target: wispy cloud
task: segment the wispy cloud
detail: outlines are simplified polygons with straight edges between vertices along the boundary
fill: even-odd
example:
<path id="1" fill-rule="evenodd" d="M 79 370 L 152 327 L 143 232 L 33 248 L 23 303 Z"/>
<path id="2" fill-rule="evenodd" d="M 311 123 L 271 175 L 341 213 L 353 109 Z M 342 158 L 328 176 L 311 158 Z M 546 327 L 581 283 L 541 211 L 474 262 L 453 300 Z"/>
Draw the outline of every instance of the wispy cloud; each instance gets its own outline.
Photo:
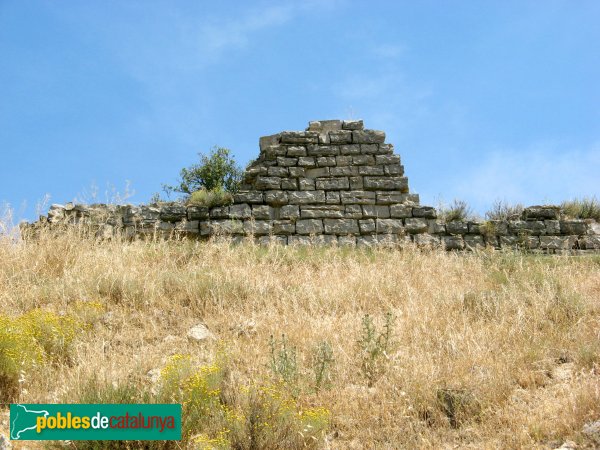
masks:
<path id="1" fill-rule="evenodd" d="M 257 9 L 249 10 L 244 14 L 233 19 L 225 18 L 213 19 L 201 25 L 199 41 L 204 49 L 214 54 L 233 47 L 244 47 L 250 42 L 252 34 L 273 27 L 282 26 L 288 23 L 298 16 L 309 13 L 324 12 L 340 5 L 343 0 L 308 0 L 303 2 L 283 2 Z"/>
<path id="2" fill-rule="evenodd" d="M 219 52 L 229 47 L 242 47 L 248 44 L 251 34 L 266 28 L 283 25 L 292 19 L 297 10 L 292 4 L 284 4 L 253 11 L 239 19 L 226 21 L 212 21 L 201 26 L 200 37 L 201 46 L 212 52 Z"/>
<path id="3" fill-rule="evenodd" d="M 408 47 L 402 44 L 382 43 L 384 44 L 375 45 L 372 50 L 372 53 L 376 56 L 385 59 L 395 59 L 401 56 L 407 51 Z"/>

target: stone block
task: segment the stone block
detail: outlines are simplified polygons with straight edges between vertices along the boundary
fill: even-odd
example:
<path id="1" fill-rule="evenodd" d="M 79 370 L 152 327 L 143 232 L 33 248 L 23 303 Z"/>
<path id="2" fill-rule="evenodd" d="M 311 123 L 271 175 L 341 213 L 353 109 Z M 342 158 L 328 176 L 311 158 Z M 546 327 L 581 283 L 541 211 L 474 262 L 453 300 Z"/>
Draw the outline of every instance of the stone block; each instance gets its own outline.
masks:
<path id="1" fill-rule="evenodd" d="M 373 219 L 366 219 L 364 220 L 360 220 L 358 221 L 359 225 L 359 229 L 361 234 L 371 234 L 375 233 L 376 229 L 375 220 Z"/>
<path id="2" fill-rule="evenodd" d="M 587 224 L 582 220 L 564 220 L 560 222 L 560 229 L 562 234 L 577 235 L 581 235 L 586 234 L 587 230 Z"/>
<path id="3" fill-rule="evenodd" d="M 310 237 L 311 236 L 306 236 L 290 235 L 292 236 L 288 236 L 288 245 L 293 246 L 306 246 L 313 245 L 313 243 Z"/>
<path id="4" fill-rule="evenodd" d="M 561 233 L 560 226 L 560 222 L 557 220 L 544 220 L 544 222 L 546 230 L 546 234 L 549 235 L 558 235 Z"/>
<path id="5" fill-rule="evenodd" d="M 363 120 L 346 120 L 342 122 L 342 129 L 347 130 L 360 130 L 364 129 L 364 125 Z"/>
<path id="6" fill-rule="evenodd" d="M 323 220 L 324 230 L 325 234 L 358 234 L 359 232 L 358 222 L 352 219 L 332 218 L 327 218 Z"/>
<path id="7" fill-rule="evenodd" d="M 484 226 L 480 226 L 480 232 L 484 231 L 486 235 L 492 235 L 501 236 L 508 235 L 508 224 L 506 221 L 496 220 L 490 220 L 486 222 Z"/>
<path id="8" fill-rule="evenodd" d="M 468 221 L 468 232 L 471 234 L 485 234 L 481 232 L 483 231 L 481 230 L 485 231 L 485 226 L 484 222 L 474 222 L 470 221 L 469 223 Z"/>
<path id="9" fill-rule="evenodd" d="M 281 182 L 281 189 L 286 190 L 298 190 L 298 179 L 294 178 L 283 178 Z"/>
<path id="10" fill-rule="evenodd" d="M 485 242 L 482 235 L 469 234 L 464 236 L 464 242 L 467 249 L 472 249 L 481 248 L 485 247 Z"/>
<path id="11" fill-rule="evenodd" d="M 353 145 L 341 145 L 339 150 L 341 155 L 359 155 L 360 153 L 360 145 L 356 144 L 351 144 Z"/>
<path id="12" fill-rule="evenodd" d="M 303 177 L 305 176 L 305 171 L 307 170 L 303 167 L 290 167 L 287 169 L 289 172 L 289 176 L 294 178 Z"/>
<path id="13" fill-rule="evenodd" d="M 524 232 L 533 235 L 538 235 L 545 234 L 546 230 L 545 225 L 543 221 L 535 221 L 513 220 L 509 220 L 508 223 L 510 232 L 516 234 Z"/>
<path id="14" fill-rule="evenodd" d="M 340 155 L 342 156 L 337 156 L 335 157 L 337 166 L 348 166 L 352 165 L 352 156 L 350 155 Z"/>
<path id="15" fill-rule="evenodd" d="M 180 221 L 187 216 L 186 207 L 183 205 L 165 205 L 160 208 L 160 215 L 159 213 L 160 220 L 168 222 L 175 222 Z"/>
<path id="16" fill-rule="evenodd" d="M 271 146 L 273 146 L 279 144 L 280 140 L 280 134 L 277 134 L 269 136 L 264 136 L 259 138 L 259 146 L 261 151 L 262 151 Z"/>
<path id="17" fill-rule="evenodd" d="M 373 247 L 378 245 L 378 243 L 377 236 L 371 235 L 367 235 L 363 236 L 358 236 L 356 239 L 356 243 L 357 247 Z"/>
<path id="18" fill-rule="evenodd" d="M 288 169 L 286 167 L 272 166 L 267 168 L 267 175 L 270 177 L 286 177 L 290 174 L 289 173 Z"/>
<path id="19" fill-rule="evenodd" d="M 286 157 L 281 156 L 277 157 L 277 164 L 282 167 L 286 167 L 295 166 L 298 164 L 298 158 L 292 157 Z"/>
<path id="20" fill-rule="evenodd" d="M 252 217 L 256 220 L 269 220 L 274 218 L 274 210 L 271 206 L 265 205 L 252 205 Z M 249 218 L 248 216 L 243 218 Z"/>
<path id="21" fill-rule="evenodd" d="M 169 232 L 173 231 L 175 227 L 175 223 L 171 222 L 158 222 L 158 225 L 157 229 L 162 232 Z M 103 235 L 106 231 L 102 230 L 99 235 Z"/>
<path id="22" fill-rule="evenodd" d="M 321 190 L 316 191 L 289 191 L 288 204 L 317 204 L 326 202 L 325 192 Z"/>
<path id="23" fill-rule="evenodd" d="M 340 150 L 338 146 L 332 145 L 312 145 L 307 147 L 307 156 L 334 156 L 338 155 Z"/>
<path id="24" fill-rule="evenodd" d="M 442 244 L 446 250 L 463 250 L 465 246 L 462 236 L 441 236 Z"/>
<path id="25" fill-rule="evenodd" d="M 204 206 L 187 206 L 187 217 L 188 221 L 209 219 L 209 208 Z M 262 194 L 261 199 L 262 201 Z"/>
<path id="26" fill-rule="evenodd" d="M 329 132 L 329 140 L 331 144 L 349 144 L 353 142 L 353 132 L 348 130 L 341 130 L 339 131 L 333 131 Z"/>
<path id="27" fill-rule="evenodd" d="M 375 163 L 378 165 L 399 165 L 400 163 L 400 156 L 396 155 L 379 155 L 375 156 Z"/>
<path id="28" fill-rule="evenodd" d="M 325 190 L 338 190 L 349 189 L 350 186 L 348 178 L 344 177 L 340 177 L 336 178 L 316 178 L 316 189 Z"/>
<path id="29" fill-rule="evenodd" d="M 214 207 L 210 209 L 210 218 L 212 219 L 229 218 L 229 207 L 227 206 L 221 206 L 217 207 Z"/>
<path id="30" fill-rule="evenodd" d="M 428 233 L 431 234 L 442 234 L 446 233 L 446 227 L 444 222 L 440 220 L 431 219 L 429 220 L 428 221 Z"/>
<path id="31" fill-rule="evenodd" d="M 418 194 L 406 194 L 384 191 L 376 192 L 377 198 L 377 204 L 392 204 L 397 203 L 416 204 L 418 205 L 419 201 Z"/>
<path id="32" fill-rule="evenodd" d="M 571 240 L 569 236 L 540 236 L 540 248 L 546 250 L 556 250 L 567 249 L 571 248 Z"/>
<path id="33" fill-rule="evenodd" d="M 199 234 L 200 230 L 199 229 L 199 220 L 194 220 L 190 221 L 186 220 L 182 220 L 184 221 L 178 222 L 175 226 L 175 230 L 186 234 L 193 235 Z"/>
<path id="34" fill-rule="evenodd" d="M 264 197 L 265 203 L 273 206 L 284 205 L 288 203 L 288 193 L 283 191 L 277 190 L 269 191 L 265 192 Z"/>
<path id="35" fill-rule="evenodd" d="M 342 130 L 342 120 L 322 120 L 320 121 L 313 121 L 309 122 L 309 126 L 307 131 L 316 131 L 318 132 L 327 131 Z"/>
<path id="36" fill-rule="evenodd" d="M 404 167 L 401 165 L 385 165 L 384 168 L 384 174 L 390 176 L 403 176 L 404 174 Z"/>
<path id="37" fill-rule="evenodd" d="M 330 176 L 358 176 L 358 167 L 356 166 L 340 166 L 336 167 L 331 167 L 329 171 L 330 172 Z M 361 180 L 362 182 L 362 177 Z"/>
<path id="38" fill-rule="evenodd" d="M 288 239 L 287 241 L 287 236 L 276 235 L 273 235 L 269 236 L 262 236 L 258 237 L 257 241 L 258 245 L 262 246 L 279 245 L 287 245 Z"/>
<path id="39" fill-rule="evenodd" d="M 260 190 L 275 189 L 280 189 L 281 185 L 281 177 L 271 177 L 259 176 L 256 181 L 255 188 Z"/>
<path id="40" fill-rule="evenodd" d="M 359 205 L 370 204 L 375 204 L 376 195 L 374 192 L 362 191 L 342 191 L 340 194 L 342 204 L 355 204 Z"/>
<path id="41" fill-rule="evenodd" d="M 243 222 L 243 229 L 246 234 L 257 235 L 266 235 L 272 233 L 272 222 L 268 220 L 248 220 Z"/>
<path id="42" fill-rule="evenodd" d="M 371 155 L 358 155 L 352 157 L 352 164 L 355 165 L 374 165 L 375 163 L 375 158 Z"/>
<path id="43" fill-rule="evenodd" d="M 362 209 L 361 205 L 346 205 L 345 208 L 345 216 L 346 218 L 350 218 L 359 219 L 363 217 L 362 213 Z"/>
<path id="44" fill-rule="evenodd" d="M 290 144 L 318 144 L 318 139 L 319 133 L 314 131 L 287 131 L 280 133 L 280 142 Z"/>
<path id="45" fill-rule="evenodd" d="M 588 250 L 599 249 L 600 249 L 600 235 L 586 235 L 579 239 L 579 243 L 582 249 Z"/>
<path id="46" fill-rule="evenodd" d="M 384 174 L 384 167 L 382 166 L 358 166 L 359 171 L 359 175 L 378 176 L 383 176 Z"/>
<path id="47" fill-rule="evenodd" d="M 280 208 L 279 214 L 279 218 L 282 219 L 295 219 L 300 217 L 300 210 L 298 205 L 285 205 Z"/>
<path id="48" fill-rule="evenodd" d="M 390 210 L 389 206 L 383 205 L 363 205 L 362 207 L 363 213 L 363 217 L 368 218 L 390 218 Z"/>
<path id="49" fill-rule="evenodd" d="M 378 144 L 361 144 L 361 153 L 367 155 L 376 155 L 380 152 Z"/>
<path id="50" fill-rule="evenodd" d="M 427 219 L 423 218 L 418 218 L 414 217 L 412 218 L 408 218 L 404 219 L 405 228 L 408 233 L 413 234 L 423 233 L 427 232 L 429 223 L 428 225 Z"/>
<path id="51" fill-rule="evenodd" d="M 326 203 L 329 204 L 339 204 L 340 202 L 340 196 L 339 192 L 335 191 L 328 191 L 330 192 L 326 192 Z"/>
<path id="52" fill-rule="evenodd" d="M 376 233 L 390 233 L 399 234 L 404 232 L 404 228 L 403 223 L 401 219 L 376 219 Z"/>
<path id="53" fill-rule="evenodd" d="M 305 219 L 314 218 L 318 219 L 325 218 L 344 218 L 344 212 L 343 206 L 339 205 L 335 205 L 318 207 L 314 205 L 301 206 L 300 218 Z"/>
<path id="54" fill-rule="evenodd" d="M 274 220 L 272 224 L 272 230 L 273 234 L 280 235 L 287 235 L 294 234 L 296 230 L 295 226 L 295 222 L 288 220 Z"/>
<path id="55" fill-rule="evenodd" d="M 323 224 L 321 220 L 317 219 L 305 219 L 301 220 L 296 220 L 296 233 L 301 234 L 299 235 L 319 234 L 323 232 Z"/>
<path id="56" fill-rule="evenodd" d="M 356 244 L 356 237 L 352 236 L 338 236 L 337 241 L 339 246 L 345 246 L 343 247 L 351 246 L 355 246 Z"/>
<path id="57" fill-rule="evenodd" d="M 338 237 L 336 235 L 326 234 L 324 235 L 320 235 L 314 236 L 313 241 L 316 245 L 327 246 L 337 246 L 338 241 Z"/>
<path id="58" fill-rule="evenodd" d="M 528 220 L 536 220 L 543 219 L 558 220 L 560 217 L 560 207 L 551 205 L 534 205 L 536 206 L 531 206 L 524 209 L 522 215 L 523 219 Z"/>
<path id="59" fill-rule="evenodd" d="M 380 143 L 384 143 L 385 139 L 385 132 L 376 130 L 356 130 L 352 132 L 352 142 L 361 144 Z"/>
<path id="60" fill-rule="evenodd" d="M 436 247 L 441 245 L 441 240 L 439 236 L 433 236 L 430 234 L 424 233 L 422 234 L 414 234 L 414 240 L 415 244 L 421 247 Z"/>
<path id="61" fill-rule="evenodd" d="M 350 178 L 349 176 L 350 185 L 350 189 L 355 190 L 362 190 L 364 187 L 364 181 L 363 177 L 359 176 L 351 176 Z"/>
<path id="62" fill-rule="evenodd" d="M 306 157 L 307 155 L 307 150 L 305 146 L 289 146 L 288 148 L 287 146 L 286 156 L 291 157 Z"/>
<path id="63" fill-rule="evenodd" d="M 244 234 L 243 222 L 239 220 L 227 220 L 212 220 L 209 222 L 207 222 L 210 229 L 210 234 Z M 205 222 L 201 222 L 201 235 L 202 233 L 202 224 Z"/>
<path id="64" fill-rule="evenodd" d="M 298 160 L 298 166 L 303 167 L 316 167 L 316 161 L 315 157 L 299 157 Z"/>
<path id="65" fill-rule="evenodd" d="M 416 217 L 420 217 L 429 219 L 433 219 L 437 218 L 437 214 L 435 209 L 434 207 L 426 206 L 417 206 L 413 208 L 413 216 Z"/>
<path id="66" fill-rule="evenodd" d="M 392 218 L 408 218 L 412 217 L 413 206 L 409 205 L 401 204 L 394 204 L 390 206 L 390 214 Z"/>
<path id="67" fill-rule="evenodd" d="M 331 156 L 329 157 L 318 157 L 317 160 L 317 166 L 320 167 L 325 167 L 336 166 L 336 157 Z"/>
<path id="68" fill-rule="evenodd" d="M 255 191 L 249 191 L 247 192 L 239 192 L 234 195 L 234 203 L 240 203 L 257 204 L 263 202 L 263 193 Z"/>
<path id="69" fill-rule="evenodd" d="M 330 175 L 329 168 L 327 167 L 319 167 L 321 168 L 307 169 L 306 168 L 305 175 L 306 177 L 310 178 L 325 177 Z"/>
<path id="70" fill-rule="evenodd" d="M 247 219 L 251 217 L 252 211 L 251 207 L 247 204 L 234 204 L 229 207 L 229 217 L 233 219 Z"/>
<path id="71" fill-rule="evenodd" d="M 364 176 L 364 188 L 368 190 L 393 190 L 408 191 L 408 181 L 406 177 L 378 177 Z"/>
<path id="72" fill-rule="evenodd" d="M 379 153 L 383 155 L 392 155 L 394 151 L 394 148 L 392 144 L 380 144 L 379 147 Z"/>
<path id="73" fill-rule="evenodd" d="M 299 178 L 299 190 L 315 190 L 315 179 L 311 178 Z"/>
<path id="74" fill-rule="evenodd" d="M 520 240 L 518 236 L 512 235 L 508 235 L 504 236 L 499 236 L 499 243 L 501 248 L 514 247 L 518 247 L 519 245 Z"/>
<path id="75" fill-rule="evenodd" d="M 468 222 L 456 221 L 452 221 L 447 223 L 446 224 L 446 229 L 449 234 L 465 234 L 469 233 Z"/>
<path id="76" fill-rule="evenodd" d="M 265 160 L 269 160 L 271 161 L 276 160 L 276 158 L 281 156 L 285 156 L 287 152 L 287 148 L 285 146 L 279 145 L 275 145 L 277 146 L 271 146 L 265 149 L 262 153 L 263 156 Z"/>

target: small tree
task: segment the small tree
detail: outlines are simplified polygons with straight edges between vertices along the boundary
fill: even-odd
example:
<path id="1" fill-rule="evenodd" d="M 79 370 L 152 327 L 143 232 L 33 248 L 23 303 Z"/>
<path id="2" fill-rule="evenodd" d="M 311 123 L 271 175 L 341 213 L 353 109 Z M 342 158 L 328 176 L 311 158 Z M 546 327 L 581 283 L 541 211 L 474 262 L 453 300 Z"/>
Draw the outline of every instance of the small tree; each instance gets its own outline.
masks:
<path id="1" fill-rule="evenodd" d="M 170 195 L 173 191 L 179 193 L 189 196 L 193 193 L 202 189 L 208 191 L 217 191 L 236 192 L 239 187 L 243 172 L 231 155 L 230 156 L 230 149 L 214 146 L 208 155 L 199 152 L 200 159 L 200 163 L 192 165 L 181 170 L 179 183 L 175 186 L 163 185 L 165 192 Z"/>

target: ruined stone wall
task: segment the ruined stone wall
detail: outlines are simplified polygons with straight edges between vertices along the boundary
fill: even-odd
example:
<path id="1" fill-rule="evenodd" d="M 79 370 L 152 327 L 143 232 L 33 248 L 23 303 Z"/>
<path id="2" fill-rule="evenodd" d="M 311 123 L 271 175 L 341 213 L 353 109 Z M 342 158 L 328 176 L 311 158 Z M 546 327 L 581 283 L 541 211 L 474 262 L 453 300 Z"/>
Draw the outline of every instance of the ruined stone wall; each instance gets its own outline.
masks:
<path id="1" fill-rule="evenodd" d="M 418 195 L 410 192 L 401 161 L 391 144 L 385 142 L 385 132 L 365 129 L 362 121 L 311 121 L 306 131 L 287 131 L 260 139 L 260 155 L 246 170 L 242 186 L 231 205 L 210 208 L 176 203 L 143 205 L 53 205 L 41 222 L 51 224 L 92 224 L 99 236 L 109 237 L 118 232 L 130 237 L 149 235 L 182 235 L 206 238 L 217 235 L 225 235 L 241 240 L 249 237 L 261 243 L 275 242 L 283 244 L 392 245 L 409 242 L 458 250 L 487 246 L 498 248 L 516 247 L 545 252 L 578 251 L 595 251 L 600 249 L 600 227 L 594 222 L 565 219 L 557 206 L 538 206 L 527 208 L 519 220 L 497 221 L 442 222 L 433 207 L 420 205 Z"/>

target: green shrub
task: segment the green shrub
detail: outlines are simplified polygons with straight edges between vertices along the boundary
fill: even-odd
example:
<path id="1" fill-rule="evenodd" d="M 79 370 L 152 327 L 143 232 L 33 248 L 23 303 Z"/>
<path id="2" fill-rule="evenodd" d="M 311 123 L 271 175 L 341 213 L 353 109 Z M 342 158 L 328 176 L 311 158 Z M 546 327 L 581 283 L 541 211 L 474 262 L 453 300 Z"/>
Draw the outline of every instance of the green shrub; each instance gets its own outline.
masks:
<path id="1" fill-rule="evenodd" d="M 600 222 L 600 202 L 594 197 L 588 197 L 590 198 L 575 199 L 563 202 L 561 205 L 562 213 L 566 216 L 573 219 L 593 219 Z"/>
<path id="2" fill-rule="evenodd" d="M 465 201 L 459 200 L 454 200 L 452 204 L 448 206 L 441 205 L 440 210 L 440 214 L 439 214 L 443 221 L 447 222 L 458 221 L 465 221 L 471 218 L 472 214 L 472 211 L 470 207 Z"/>
<path id="3" fill-rule="evenodd" d="M 269 343 L 270 351 L 270 367 L 273 373 L 282 381 L 287 384 L 295 396 L 297 396 L 299 392 L 298 381 L 298 370 L 296 348 L 290 346 L 288 341 L 285 335 L 282 335 L 281 341 L 277 342 L 271 334 Z"/>
<path id="4" fill-rule="evenodd" d="M 211 190 L 201 189 L 192 193 L 187 202 L 188 205 L 205 206 L 211 208 L 217 206 L 224 206 L 233 203 L 233 197 L 231 193 L 227 192 L 220 188 L 218 188 Z"/>
<path id="5" fill-rule="evenodd" d="M 323 341 L 317 345 L 313 353 L 313 369 L 315 377 L 315 391 L 318 392 L 323 388 L 328 388 L 331 384 L 331 367 L 334 362 L 333 351 L 329 342 Z"/>
<path id="6" fill-rule="evenodd" d="M 214 147 L 208 155 L 200 154 L 200 163 L 192 165 L 181 170 L 179 183 L 175 186 L 163 185 L 163 189 L 169 194 L 175 192 L 189 196 L 193 193 L 202 189 L 209 191 L 219 190 L 223 190 L 227 192 L 235 192 L 239 187 L 243 172 L 231 155 L 229 149 L 220 147 Z"/>
<path id="7" fill-rule="evenodd" d="M 363 317 L 362 322 L 362 333 L 358 342 L 360 350 L 361 360 L 361 370 L 367 381 L 369 387 L 373 386 L 379 377 L 385 372 L 388 355 L 391 345 L 393 323 L 394 319 L 391 313 L 387 313 L 385 317 L 385 323 L 381 332 L 378 332 L 372 318 L 368 314 Z"/>
<path id="8" fill-rule="evenodd" d="M 499 200 L 494 202 L 490 210 L 485 213 L 486 219 L 491 220 L 515 220 L 520 218 L 524 208 L 522 204 L 516 204 L 512 205 L 503 201 Z"/>

